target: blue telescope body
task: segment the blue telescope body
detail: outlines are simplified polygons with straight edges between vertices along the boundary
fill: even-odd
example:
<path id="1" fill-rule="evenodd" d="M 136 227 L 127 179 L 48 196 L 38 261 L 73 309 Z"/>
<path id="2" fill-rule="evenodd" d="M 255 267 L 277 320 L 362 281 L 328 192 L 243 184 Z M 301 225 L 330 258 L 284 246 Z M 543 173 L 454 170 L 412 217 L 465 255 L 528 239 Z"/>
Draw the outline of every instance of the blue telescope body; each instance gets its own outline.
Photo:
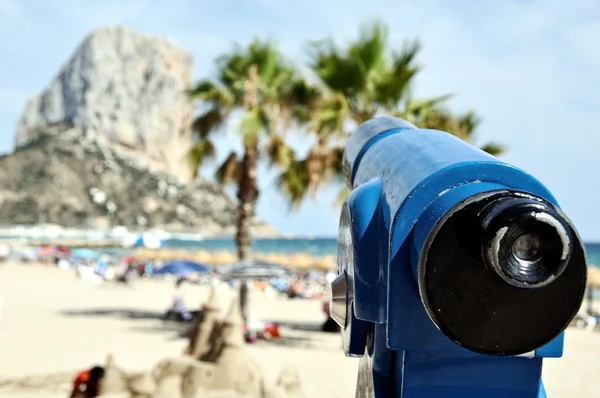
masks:
<path id="1" fill-rule="evenodd" d="M 395 398 L 459 397 L 464 398 L 546 398 L 541 378 L 542 358 L 562 356 L 564 331 L 579 309 L 584 295 L 587 273 L 585 253 L 581 239 L 549 190 L 534 177 L 445 132 L 421 129 L 399 118 L 377 117 L 363 124 L 349 137 L 344 156 L 344 173 L 351 192 L 342 208 L 338 239 L 338 276 L 332 283 L 331 315 L 342 329 L 343 348 L 347 356 L 361 357 L 356 397 Z"/>

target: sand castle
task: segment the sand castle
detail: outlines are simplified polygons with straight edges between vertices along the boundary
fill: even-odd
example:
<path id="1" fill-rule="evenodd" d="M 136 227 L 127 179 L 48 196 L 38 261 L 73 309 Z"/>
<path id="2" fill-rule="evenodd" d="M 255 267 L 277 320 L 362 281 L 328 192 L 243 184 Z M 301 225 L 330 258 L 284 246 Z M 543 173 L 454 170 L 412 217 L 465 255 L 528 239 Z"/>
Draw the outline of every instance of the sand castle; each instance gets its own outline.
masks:
<path id="1" fill-rule="evenodd" d="M 303 398 L 301 384 L 297 372 L 291 368 L 284 369 L 276 382 L 267 381 L 261 368 L 247 350 L 242 330 L 243 322 L 238 300 L 233 299 L 226 315 L 221 316 L 221 299 L 217 290 L 211 286 L 211 292 L 201 316 L 191 329 L 189 345 L 181 357 L 163 359 L 149 372 L 133 374 L 128 373 L 119 368 L 113 356 L 109 356 L 105 365 L 106 374 L 101 387 L 102 397 L 107 398 L 260 398 Z"/>
<path id="2" fill-rule="evenodd" d="M 207 354 L 211 347 L 210 342 L 216 338 L 217 328 L 217 324 L 221 318 L 222 311 L 221 298 L 215 286 L 211 284 L 210 287 L 209 298 L 203 306 L 201 312 L 190 331 L 189 339 L 189 343 L 187 348 L 185 354 L 201 360 L 204 355 Z"/>

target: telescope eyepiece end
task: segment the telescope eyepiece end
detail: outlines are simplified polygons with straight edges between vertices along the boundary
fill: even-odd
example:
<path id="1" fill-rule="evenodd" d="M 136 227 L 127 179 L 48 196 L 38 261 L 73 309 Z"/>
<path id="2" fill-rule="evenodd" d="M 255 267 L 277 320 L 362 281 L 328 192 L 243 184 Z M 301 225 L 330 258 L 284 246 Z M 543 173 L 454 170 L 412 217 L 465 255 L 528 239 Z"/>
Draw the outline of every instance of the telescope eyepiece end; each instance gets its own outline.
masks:
<path id="1" fill-rule="evenodd" d="M 544 286 L 550 283 L 564 271 L 569 261 L 572 249 L 572 239 L 567 221 L 553 208 L 546 204 L 532 199 L 514 198 L 500 198 L 490 203 L 483 211 L 483 237 L 482 248 L 484 260 L 489 269 L 507 283 L 520 288 L 536 288 Z"/>
<path id="2" fill-rule="evenodd" d="M 554 204 L 540 197 L 521 191 L 498 190 L 474 195 L 446 211 L 431 230 L 421 249 L 418 268 L 418 281 L 421 300 L 431 320 L 451 340 L 462 346 L 478 353 L 496 355 L 519 355 L 533 351 L 555 339 L 569 324 L 579 309 L 585 292 L 587 266 L 583 244 L 570 222 Z"/>

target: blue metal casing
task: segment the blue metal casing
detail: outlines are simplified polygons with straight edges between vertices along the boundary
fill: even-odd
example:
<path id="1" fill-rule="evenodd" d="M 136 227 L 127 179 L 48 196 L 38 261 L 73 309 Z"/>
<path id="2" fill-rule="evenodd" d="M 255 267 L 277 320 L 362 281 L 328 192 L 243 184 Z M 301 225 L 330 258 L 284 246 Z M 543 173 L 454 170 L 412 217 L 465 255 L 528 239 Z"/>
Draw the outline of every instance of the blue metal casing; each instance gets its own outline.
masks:
<path id="1" fill-rule="evenodd" d="M 541 381 L 542 357 L 561 357 L 563 346 L 563 335 L 526 356 L 514 357 L 497 357 L 474 353 L 452 342 L 431 321 L 420 298 L 416 275 L 421 249 L 430 231 L 443 214 L 462 201 L 477 194 L 502 190 L 517 190 L 532 193 L 558 206 L 556 200 L 546 187 L 531 175 L 484 152 L 445 132 L 419 129 L 402 120 L 394 118 L 376 118 L 362 125 L 349 139 L 345 153 L 344 168 L 352 192 L 344 206 L 341 225 L 347 224 L 348 237 L 341 240 L 347 252 L 339 262 L 341 272 L 347 272 L 352 303 L 347 327 L 343 332 L 346 355 L 363 356 L 366 347 L 372 356 L 375 397 L 395 396 L 405 398 L 444 397 L 537 398 L 546 396 Z M 402 153 L 396 153 L 393 148 L 402 148 Z"/>

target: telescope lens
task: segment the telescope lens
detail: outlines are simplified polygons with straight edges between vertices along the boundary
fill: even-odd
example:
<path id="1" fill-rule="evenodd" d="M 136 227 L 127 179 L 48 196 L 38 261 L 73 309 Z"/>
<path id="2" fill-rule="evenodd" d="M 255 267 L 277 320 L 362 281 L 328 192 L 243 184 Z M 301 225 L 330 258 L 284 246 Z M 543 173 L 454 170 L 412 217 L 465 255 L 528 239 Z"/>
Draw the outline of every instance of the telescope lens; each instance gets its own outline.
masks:
<path id="1" fill-rule="evenodd" d="M 526 233 L 519 236 L 515 241 L 513 245 L 513 253 L 517 260 L 525 262 L 534 261 L 538 256 L 540 252 L 540 243 L 539 238 L 536 234 L 530 233 Z"/>
<path id="2" fill-rule="evenodd" d="M 563 272 L 568 262 L 571 251 L 571 236 L 565 220 L 553 209 L 543 203 L 528 199 L 520 198 L 503 198 L 489 204 L 484 211 L 484 229 L 483 252 L 486 263 L 490 269 L 505 281 L 516 287 L 529 288 L 539 287 L 550 283 Z"/>

